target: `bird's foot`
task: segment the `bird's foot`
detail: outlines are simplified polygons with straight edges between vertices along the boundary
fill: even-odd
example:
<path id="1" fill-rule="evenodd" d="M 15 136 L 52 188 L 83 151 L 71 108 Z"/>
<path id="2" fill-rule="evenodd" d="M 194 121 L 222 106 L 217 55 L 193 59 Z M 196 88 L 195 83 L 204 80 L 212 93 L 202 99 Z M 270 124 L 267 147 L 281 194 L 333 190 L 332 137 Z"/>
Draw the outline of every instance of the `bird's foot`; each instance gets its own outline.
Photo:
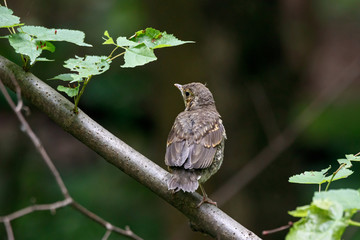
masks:
<path id="1" fill-rule="evenodd" d="M 197 208 L 199 208 L 202 204 L 207 203 L 217 206 L 217 203 L 216 202 L 211 200 L 211 199 L 206 196 L 203 196 L 203 198 L 201 202 L 197 205 Z"/>

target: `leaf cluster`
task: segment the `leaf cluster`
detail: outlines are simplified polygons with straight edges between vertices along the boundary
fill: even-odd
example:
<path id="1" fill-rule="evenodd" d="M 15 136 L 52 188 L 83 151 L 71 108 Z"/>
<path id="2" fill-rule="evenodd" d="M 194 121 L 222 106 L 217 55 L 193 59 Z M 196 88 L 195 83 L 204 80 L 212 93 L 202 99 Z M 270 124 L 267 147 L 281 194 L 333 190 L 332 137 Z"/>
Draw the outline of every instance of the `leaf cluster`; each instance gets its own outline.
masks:
<path id="1" fill-rule="evenodd" d="M 145 28 L 147 29 L 138 31 L 132 36 L 128 38 L 122 36 L 118 37 L 114 40 L 106 30 L 103 39 L 105 45 L 112 45 L 115 47 L 108 56 L 90 56 L 80 57 L 76 56 L 65 61 L 64 67 L 69 69 L 71 73 L 60 74 L 50 79 L 53 80 L 61 80 L 66 82 L 68 86 L 58 85 L 57 90 L 65 93 L 70 97 L 74 98 L 75 105 L 74 112 L 77 113 L 79 100 L 91 78 L 95 75 L 101 74 L 107 71 L 114 59 L 124 55 L 124 64 L 120 67 L 127 68 L 131 68 L 149 63 L 158 59 L 154 53 L 154 49 L 177 46 L 187 43 L 194 43 L 191 41 L 183 41 L 170 34 L 151 28 Z M 8 39 L 10 44 L 17 53 L 21 54 L 24 69 L 28 70 L 38 61 L 52 61 L 40 56 L 44 50 L 54 52 L 56 48 L 53 42 L 59 41 L 63 41 L 86 47 L 91 47 L 93 46 L 84 42 L 85 34 L 77 30 L 46 28 L 42 26 L 23 26 L 24 24 L 20 22 L 20 18 L 14 15 L 12 10 L 6 7 L 0 6 L 0 28 L 7 28 L 11 34 L 3 37 Z M 115 55 L 115 54 L 121 48 L 123 51 Z"/>
<path id="2" fill-rule="evenodd" d="M 354 214 L 360 211 L 360 190 L 346 189 L 328 190 L 329 186 L 331 182 L 345 178 L 353 174 L 353 170 L 348 169 L 352 167 L 352 162 L 356 162 L 360 161 L 360 157 L 356 155 L 346 155 L 346 159 L 337 159 L 340 165 L 338 169 L 330 175 L 326 175 L 332 166 L 329 167 L 320 171 L 307 171 L 289 178 L 289 182 L 293 183 L 310 184 L 319 184 L 319 190 L 321 190 L 321 184 L 326 182 L 328 183 L 325 191 L 315 192 L 312 201 L 309 205 L 298 207 L 294 210 L 289 212 L 290 216 L 299 217 L 302 218 L 294 224 L 287 235 L 286 240 L 295 240 L 307 239 L 305 240 L 319 239 L 336 240 L 341 239 L 342 234 L 349 225 L 360 226 L 360 223 L 351 220 Z"/>
<path id="3" fill-rule="evenodd" d="M 14 48 L 15 52 L 21 54 L 24 65 L 23 67 L 27 70 L 38 61 L 52 61 L 45 58 L 40 58 L 40 56 L 44 50 L 55 52 L 56 48 L 52 42 L 60 41 L 64 41 L 81 46 L 91 47 L 91 45 L 84 42 L 85 34 L 82 32 L 77 30 L 59 29 L 50 29 L 40 26 L 24 26 L 24 24 L 20 22 L 20 18 L 14 15 L 12 10 L 0 5 L 0 28 L 8 28 L 11 35 L 3 36 L 9 40 L 10 45 Z"/>
<path id="4" fill-rule="evenodd" d="M 106 30 L 104 36 L 105 42 L 102 44 L 109 45 L 114 45 L 116 51 L 119 47 L 125 50 L 123 53 L 125 62 L 121 67 L 127 68 L 132 67 L 140 66 L 153 61 L 158 60 L 154 53 L 154 50 L 159 48 L 170 47 L 181 45 L 187 43 L 193 43 L 193 41 L 181 41 L 171 34 L 167 34 L 166 32 L 161 32 L 153 28 L 145 28 L 147 29 L 138 31 L 132 36 L 128 39 L 125 37 L 119 36 L 115 42 Z M 114 52 L 114 50 L 110 56 L 111 58 Z"/>

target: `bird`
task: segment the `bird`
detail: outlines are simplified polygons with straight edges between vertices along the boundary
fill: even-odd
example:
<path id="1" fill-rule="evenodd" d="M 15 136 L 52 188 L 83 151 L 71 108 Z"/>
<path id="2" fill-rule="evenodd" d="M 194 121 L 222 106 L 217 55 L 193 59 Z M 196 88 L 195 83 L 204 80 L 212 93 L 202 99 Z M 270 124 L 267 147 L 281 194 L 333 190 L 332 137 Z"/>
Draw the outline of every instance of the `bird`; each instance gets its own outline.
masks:
<path id="1" fill-rule="evenodd" d="M 226 137 L 225 129 L 222 122 L 221 117 L 216 108 L 213 96 L 209 89 L 203 83 L 194 82 L 182 85 L 174 84 L 180 91 L 185 105 L 185 110 L 179 113 L 175 120 L 167 138 L 165 158 L 165 162 L 171 174 L 167 182 L 168 189 L 175 193 L 181 190 L 185 192 L 194 192 L 200 187 L 203 196 L 202 201 L 196 206 L 199 207 L 204 203 L 212 204 L 216 206 L 216 202 L 213 201 L 208 197 L 202 184 L 218 171 L 222 164 L 224 156 L 224 144 Z"/>

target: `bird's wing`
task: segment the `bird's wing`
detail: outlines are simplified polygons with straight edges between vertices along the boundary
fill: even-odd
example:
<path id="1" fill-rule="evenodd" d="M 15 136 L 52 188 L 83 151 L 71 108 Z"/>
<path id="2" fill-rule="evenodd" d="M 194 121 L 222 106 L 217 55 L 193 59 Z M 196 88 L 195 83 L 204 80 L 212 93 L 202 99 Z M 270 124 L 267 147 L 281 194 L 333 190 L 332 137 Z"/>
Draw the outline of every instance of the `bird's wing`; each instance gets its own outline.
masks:
<path id="1" fill-rule="evenodd" d="M 168 137 L 165 158 L 165 164 L 168 166 L 175 166 L 179 167 L 183 165 L 186 159 L 188 158 L 189 150 L 188 146 L 185 145 L 186 141 L 179 135 L 180 127 L 177 123 L 176 119 L 175 122 L 171 129 L 171 130 Z"/>
<path id="2" fill-rule="evenodd" d="M 221 142 L 225 135 L 225 130 L 219 117 L 218 114 L 205 118 L 200 118 L 200 120 L 196 118 L 189 120 L 195 127 L 191 127 L 185 123 L 180 122 L 177 118 L 169 134 L 167 142 L 167 147 L 165 157 L 165 161 L 166 165 L 180 167 L 182 166 L 186 169 L 200 169 L 209 167 L 212 163 L 217 147 Z"/>
<path id="3" fill-rule="evenodd" d="M 189 156 L 184 165 L 184 169 L 201 169 L 209 167 L 212 163 L 218 146 L 224 138 L 225 134 L 225 130 L 222 124 L 220 118 L 204 135 L 201 139 L 199 139 L 198 143 L 194 143 L 192 148 L 189 152 Z"/>
<path id="4" fill-rule="evenodd" d="M 165 159 L 165 164 L 168 166 L 173 166 L 178 167 L 182 166 L 185 162 L 189 155 L 189 153 L 192 147 L 187 144 L 185 140 L 181 140 L 183 141 L 176 141 L 167 146 L 166 150 Z"/>

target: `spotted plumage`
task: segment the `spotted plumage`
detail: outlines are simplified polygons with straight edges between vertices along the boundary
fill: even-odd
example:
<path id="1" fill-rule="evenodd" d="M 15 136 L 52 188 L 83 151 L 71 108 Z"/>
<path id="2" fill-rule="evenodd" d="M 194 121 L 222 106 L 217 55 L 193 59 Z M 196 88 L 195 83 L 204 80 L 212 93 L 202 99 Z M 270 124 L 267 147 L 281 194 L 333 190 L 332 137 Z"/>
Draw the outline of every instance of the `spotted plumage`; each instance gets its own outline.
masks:
<path id="1" fill-rule="evenodd" d="M 207 196 L 201 184 L 208 180 L 213 174 L 217 172 L 222 163 L 224 151 L 224 141 L 226 138 L 225 130 L 220 115 L 217 111 L 215 106 L 215 102 L 211 93 L 202 83 L 190 83 L 185 85 L 174 84 L 180 90 L 184 100 L 185 110 L 177 116 L 168 136 L 165 158 L 165 163 L 169 168 L 172 174 L 168 181 L 168 189 L 175 192 L 182 190 L 185 192 L 194 192 L 200 186 L 203 193 L 203 200 L 199 205 L 205 202 L 213 203 Z"/>

